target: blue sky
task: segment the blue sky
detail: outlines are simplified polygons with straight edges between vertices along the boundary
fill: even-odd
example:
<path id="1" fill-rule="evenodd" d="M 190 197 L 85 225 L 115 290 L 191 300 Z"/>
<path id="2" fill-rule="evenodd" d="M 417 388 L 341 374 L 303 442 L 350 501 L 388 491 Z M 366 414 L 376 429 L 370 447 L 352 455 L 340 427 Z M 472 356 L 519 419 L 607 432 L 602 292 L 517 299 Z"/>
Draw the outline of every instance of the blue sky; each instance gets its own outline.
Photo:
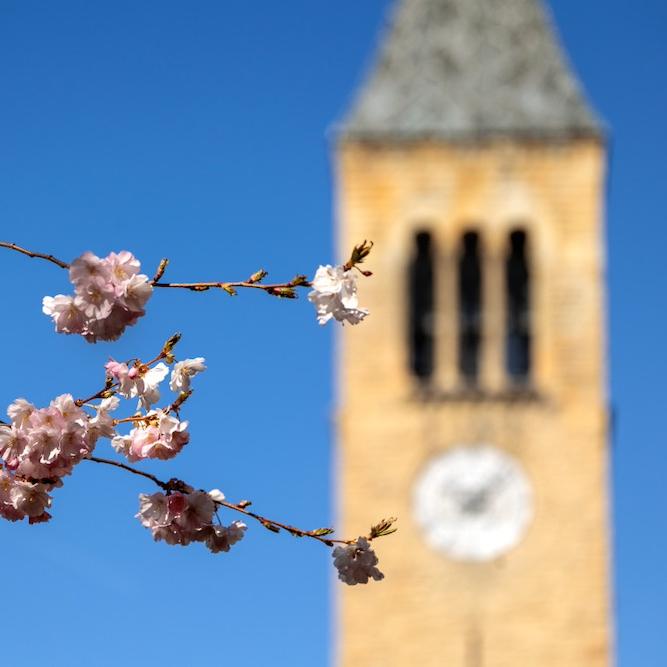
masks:
<path id="1" fill-rule="evenodd" d="M 276 278 L 288 278 L 333 258 L 331 147 L 325 131 L 346 107 L 370 57 L 387 0 L 177 2 L 0 1 L 0 221 L 2 238 L 70 259 L 84 251 L 134 250 L 149 273 L 163 255 L 171 258 L 170 279 L 239 279 L 263 265 Z M 335 588 L 326 548 L 256 529 L 232 553 L 214 557 L 199 548 L 178 549 L 155 544 L 134 518 L 138 492 L 151 489 L 140 480 L 84 463 L 56 495 L 53 521 L 46 526 L 0 525 L 7 637 L 2 650 L 7 663 L 64 665 L 157 665 L 235 662 L 246 665 L 328 665 L 331 632 L 330 597 Z M 22 395 L 41 405 L 65 390 L 80 396 L 98 388 L 107 357 L 150 356 L 172 331 L 183 330 L 182 356 L 205 355 L 209 366 L 187 408 L 193 439 L 180 458 L 156 468 L 208 487 L 219 486 L 232 498 L 250 497 L 258 509 L 308 528 L 328 523 L 331 513 L 331 331 L 318 329 L 307 302 L 279 302 L 251 292 L 233 300 L 221 294 L 157 293 L 147 316 L 117 344 L 92 346 L 72 337 L 56 336 L 40 310 L 41 296 L 67 290 L 66 275 L 54 266 L 6 252 L 0 256 L 4 320 L 0 340 L 4 354 L 0 406 Z M 663 620 L 667 614 L 667 497 L 666 358 L 664 174 L 667 104 L 665 89 L 667 6 L 658 0 L 600 3 L 552 0 L 564 42 L 594 104 L 612 128 L 608 207 L 611 385 L 616 422 L 613 445 L 615 591 L 620 667 L 667 665 Z"/>

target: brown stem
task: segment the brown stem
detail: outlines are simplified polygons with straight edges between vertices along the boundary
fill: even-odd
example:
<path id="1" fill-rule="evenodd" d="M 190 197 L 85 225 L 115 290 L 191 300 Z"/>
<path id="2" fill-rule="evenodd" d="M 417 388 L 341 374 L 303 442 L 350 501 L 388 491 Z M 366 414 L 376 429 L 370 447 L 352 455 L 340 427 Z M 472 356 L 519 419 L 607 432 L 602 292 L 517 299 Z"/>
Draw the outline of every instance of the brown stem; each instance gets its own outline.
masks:
<path id="1" fill-rule="evenodd" d="M 21 247 L 13 243 L 0 241 L 0 247 L 2 247 L 19 252 L 29 257 L 43 259 L 51 262 L 64 269 L 69 269 L 71 265 L 57 258 L 52 255 L 34 252 Z"/>
<path id="2" fill-rule="evenodd" d="M 79 399 L 75 400 L 75 405 L 81 407 L 86 404 L 94 400 L 102 398 L 106 398 L 107 392 L 115 393 L 113 388 L 118 386 L 118 382 L 113 384 L 100 390 L 96 393 L 84 399 Z"/>
<path id="3" fill-rule="evenodd" d="M 204 291 L 214 288 L 221 289 L 231 293 L 237 288 L 251 288 L 258 289 L 277 296 L 289 296 L 281 292 L 299 287 L 309 287 L 310 283 L 304 280 L 281 283 L 270 285 L 264 285 L 254 280 L 231 282 L 204 282 L 182 283 L 163 283 L 159 282 L 167 267 L 169 261 L 163 258 L 151 282 L 154 287 L 161 288 L 187 289 L 193 291 Z M 13 243 L 0 241 L 0 246 L 20 253 L 32 258 L 37 258 L 49 261 L 64 269 L 69 269 L 71 265 L 52 255 L 31 251 Z"/>
<path id="4" fill-rule="evenodd" d="M 168 483 L 162 481 L 154 475 L 137 469 L 118 461 L 92 456 L 88 456 L 85 460 L 112 466 L 120 468 L 136 475 L 144 477 L 150 480 L 165 491 L 171 490 Z"/>
<path id="5" fill-rule="evenodd" d="M 267 518 L 246 509 L 239 505 L 225 501 L 215 501 L 216 504 L 241 513 L 256 520 L 266 527 L 271 526 L 284 530 L 295 536 L 302 537 L 309 537 L 319 541 L 329 546 L 333 546 L 334 543 L 345 544 L 351 544 L 355 541 L 351 541 L 336 539 L 332 539 L 316 534 L 316 531 L 305 531 L 296 527 L 273 520 Z"/>
<path id="6" fill-rule="evenodd" d="M 147 415 L 136 415 L 120 419 L 114 419 L 113 421 L 115 425 L 126 423 L 134 423 L 151 420 Z"/>
<path id="7" fill-rule="evenodd" d="M 296 287 L 311 287 L 311 283 L 306 281 L 296 284 L 292 281 L 283 283 L 271 284 L 263 284 L 247 281 L 239 281 L 235 282 L 204 282 L 182 283 L 166 283 L 154 282 L 152 287 L 161 288 L 184 289 L 195 291 L 206 291 L 210 289 L 221 289 L 226 291 L 233 290 L 237 288 L 249 288 L 262 290 L 271 293 L 281 290 L 292 289 Z"/>

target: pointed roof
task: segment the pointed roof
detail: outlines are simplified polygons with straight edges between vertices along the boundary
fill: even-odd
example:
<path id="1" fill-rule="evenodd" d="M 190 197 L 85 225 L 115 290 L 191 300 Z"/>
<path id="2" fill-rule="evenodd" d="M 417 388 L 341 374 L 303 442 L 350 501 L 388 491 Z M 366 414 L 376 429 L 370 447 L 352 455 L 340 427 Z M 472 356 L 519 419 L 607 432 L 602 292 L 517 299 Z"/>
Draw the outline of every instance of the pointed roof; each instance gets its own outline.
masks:
<path id="1" fill-rule="evenodd" d="M 341 129 L 342 137 L 375 140 L 450 139 L 470 140 L 494 136 L 506 136 L 545 139 L 603 135 L 600 122 L 589 106 L 559 45 L 551 19 L 540 0 L 398 0 L 375 66 Z"/>

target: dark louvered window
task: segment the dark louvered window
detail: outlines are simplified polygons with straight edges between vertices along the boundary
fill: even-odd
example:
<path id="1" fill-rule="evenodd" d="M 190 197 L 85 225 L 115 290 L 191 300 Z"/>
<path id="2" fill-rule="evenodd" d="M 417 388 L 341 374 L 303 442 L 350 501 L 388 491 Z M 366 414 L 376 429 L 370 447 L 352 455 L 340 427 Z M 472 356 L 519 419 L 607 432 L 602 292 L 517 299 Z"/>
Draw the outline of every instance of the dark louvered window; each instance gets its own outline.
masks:
<path id="1" fill-rule="evenodd" d="M 528 381 L 530 375 L 531 355 L 530 302 L 531 298 L 530 273 L 528 258 L 528 245 L 526 233 L 520 230 L 514 230 L 510 236 L 505 270 L 506 282 L 506 370 L 511 381 L 518 384 L 522 384 Z"/>
<path id="2" fill-rule="evenodd" d="M 459 331 L 458 349 L 459 371 L 462 378 L 467 384 L 473 385 L 477 383 L 479 373 L 482 332 L 482 270 L 480 256 L 480 241 L 478 233 L 470 231 L 465 233 L 462 240 L 458 263 L 458 317 Z"/>
<path id="3" fill-rule="evenodd" d="M 409 331 L 410 367 L 413 374 L 422 382 L 428 382 L 434 372 L 434 324 L 435 278 L 434 255 L 433 245 L 431 234 L 425 231 L 421 231 L 415 235 L 415 247 L 414 254 L 409 267 L 409 318 L 408 327 Z"/>

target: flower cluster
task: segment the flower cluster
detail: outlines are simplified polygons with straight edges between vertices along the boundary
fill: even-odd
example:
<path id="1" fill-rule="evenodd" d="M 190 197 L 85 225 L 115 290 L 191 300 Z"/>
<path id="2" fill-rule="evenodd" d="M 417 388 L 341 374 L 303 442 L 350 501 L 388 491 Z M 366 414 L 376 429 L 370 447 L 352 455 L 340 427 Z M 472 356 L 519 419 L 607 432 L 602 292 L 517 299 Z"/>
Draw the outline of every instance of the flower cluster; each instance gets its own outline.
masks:
<path id="1" fill-rule="evenodd" d="M 100 437 L 111 439 L 114 448 L 133 462 L 146 459 L 171 459 L 189 442 L 188 423 L 168 413 L 176 409 L 189 394 L 181 392 L 178 400 L 169 409 L 149 409 L 160 397 L 159 384 L 169 374 L 169 366 L 157 360 L 164 357 L 173 364 L 172 341 L 156 360 L 146 365 L 137 360 L 132 366 L 112 360 L 106 364 L 107 382 L 104 389 L 95 396 L 101 399 L 98 404 L 78 402 L 69 394 L 58 396 L 45 408 L 38 408 L 24 399 L 17 399 L 9 406 L 7 413 L 11 420 L 11 424 L 0 424 L 0 517 L 14 521 L 28 518 L 33 523 L 49 520 L 50 516 L 45 510 L 51 505 L 50 491 L 62 484 L 62 478 L 71 473 L 74 466 L 91 455 Z M 204 359 L 199 357 L 175 363 L 171 376 L 170 386 L 189 390 L 191 378 L 205 369 Z M 125 419 L 115 420 L 110 414 L 119 407 L 120 400 L 116 394 L 126 398 L 139 398 L 139 405 L 148 411 Z M 234 542 L 234 530 L 228 533 L 210 530 L 211 548 L 219 550 Z M 119 435 L 115 429 L 118 424 L 130 420 L 135 426 L 127 436 Z"/>
<path id="2" fill-rule="evenodd" d="M 49 520 L 51 516 L 46 510 L 51 504 L 51 498 L 48 494 L 51 485 L 40 483 L 33 483 L 16 477 L 4 470 L 0 470 L 0 516 L 10 521 L 18 521 L 28 518 L 30 524 L 44 522 Z"/>
<path id="3" fill-rule="evenodd" d="M 370 578 L 377 581 L 381 580 L 385 577 L 377 567 L 378 559 L 369 542 L 365 537 L 359 537 L 357 541 L 347 546 L 334 548 L 332 554 L 334 561 L 334 565 L 338 571 L 338 578 L 348 585 L 367 584 Z"/>
<path id="4" fill-rule="evenodd" d="M 52 317 L 57 333 L 81 334 L 88 342 L 115 340 L 121 336 L 125 328 L 136 323 L 139 318 L 145 314 L 144 306 L 151 295 L 153 288 L 147 276 L 139 273 L 141 263 L 129 252 L 123 251 L 117 254 L 111 252 L 104 260 L 88 251 L 72 262 L 69 270 L 70 280 L 76 289 L 73 296 L 60 295 L 43 298 L 43 312 Z"/>
<path id="5" fill-rule="evenodd" d="M 6 469 L 23 478 L 34 480 L 53 480 L 70 474 L 74 466 L 93 451 L 98 438 L 109 430 L 110 418 L 108 412 L 118 404 L 111 401 L 100 407 L 95 418 L 91 419 L 75 402 L 71 394 L 64 394 L 53 400 L 47 408 L 38 409 L 23 399 L 18 399 L 8 407 L 8 414 L 12 421 L 11 425 L 0 428 L 0 454 Z"/>
<path id="6" fill-rule="evenodd" d="M 12 521 L 28 518 L 31 524 L 46 521 L 51 517 L 45 510 L 52 504 L 49 493 L 54 487 L 62 485 L 61 478 L 71 473 L 73 467 L 92 452 L 99 437 L 108 435 L 113 432 L 113 420 L 108 413 L 118 406 L 118 399 L 113 398 L 106 399 L 97 407 L 95 416 L 91 418 L 77 405 L 70 394 L 64 394 L 51 401 L 49 407 L 39 409 L 24 399 L 18 399 L 10 405 L 7 411 L 12 423 L 0 426 L 0 455 L 4 469 L 0 469 L 0 516 Z"/>
<path id="7" fill-rule="evenodd" d="M 247 526 L 237 520 L 228 526 L 213 525 L 216 504 L 211 494 L 201 491 L 194 491 L 190 493 L 174 492 L 168 495 L 159 492 L 151 495 L 144 494 L 140 495 L 140 508 L 137 517 L 143 525 L 151 531 L 156 541 L 164 541 L 169 544 L 185 546 L 193 542 L 203 542 L 211 552 L 229 551 L 230 547 L 243 538 Z M 222 497 L 219 491 L 214 491 L 214 497 Z"/>
<path id="8" fill-rule="evenodd" d="M 154 459 L 167 460 L 176 456 L 189 441 L 189 435 L 187 431 L 188 421 L 182 421 L 169 415 L 162 410 L 149 412 L 140 422 L 140 426 L 132 429 L 128 436 L 117 436 L 112 439 L 112 445 L 117 452 L 125 455 L 132 462 L 150 458 Z"/>
<path id="9" fill-rule="evenodd" d="M 348 270 L 343 266 L 335 266 L 328 265 L 319 267 L 311 284 L 313 289 L 307 297 L 316 307 L 318 322 L 322 325 L 326 324 L 332 318 L 343 323 L 347 322 L 354 325 L 362 321 L 368 314 L 368 310 L 359 308 L 357 292 L 356 278 L 352 270 Z"/>

